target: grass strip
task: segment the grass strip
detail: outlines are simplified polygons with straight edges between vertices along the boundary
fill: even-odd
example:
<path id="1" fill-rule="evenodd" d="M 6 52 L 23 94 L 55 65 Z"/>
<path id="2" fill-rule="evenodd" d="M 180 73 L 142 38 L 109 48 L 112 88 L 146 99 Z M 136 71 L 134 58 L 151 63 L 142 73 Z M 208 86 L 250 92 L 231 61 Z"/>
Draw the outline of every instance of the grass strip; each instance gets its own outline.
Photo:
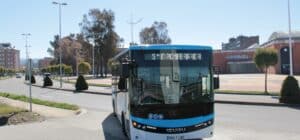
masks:
<path id="1" fill-rule="evenodd" d="M 4 77 L 0 77 L 0 80 L 5 80 L 13 77 L 9 76 L 6 76 Z"/>
<path id="2" fill-rule="evenodd" d="M 61 103 L 57 102 L 49 101 L 38 99 L 33 98 L 32 101 L 32 103 L 40 105 L 44 105 L 46 106 L 58 108 L 70 110 L 77 110 L 80 108 L 76 105 L 74 105 L 65 103 Z M 18 95 L 7 93 L 0 92 L 0 96 L 11 99 L 16 100 L 22 101 L 25 102 L 29 102 L 29 98 L 23 95 Z"/>
<path id="3" fill-rule="evenodd" d="M 229 94 L 233 94 L 248 95 L 277 95 L 277 96 L 281 94 L 278 92 L 270 92 L 266 94 L 264 91 L 245 91 L 229 90 L 215 90 L 215 93 L 220 93 Z"/>
<path id="4" fill-rule="evenodd" d="M 0 104 L 0 117 L 2 115 L 6 115 L 7 114 L 20 112 L 27 111 L 25 110 L 20 108 L 14 107 L 4 104 Z"/>

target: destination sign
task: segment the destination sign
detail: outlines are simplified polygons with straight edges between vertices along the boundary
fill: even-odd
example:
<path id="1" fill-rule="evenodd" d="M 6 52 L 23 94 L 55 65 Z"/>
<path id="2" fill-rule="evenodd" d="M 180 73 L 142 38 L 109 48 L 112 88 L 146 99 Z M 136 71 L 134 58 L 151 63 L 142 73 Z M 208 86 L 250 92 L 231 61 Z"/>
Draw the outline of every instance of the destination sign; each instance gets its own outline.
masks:
<path id="1" fill-rule="evenodd" d="M 173 60 L 181 60 L 188 61 L 186 60 L 198 61 L 202 59 L 202 57 L 201 53 L 152 53 L 148 54 L 145 54 L 145 60 L 153 60 L 151 61 L 160 60 L 164 60 L 168 61 Z"/>

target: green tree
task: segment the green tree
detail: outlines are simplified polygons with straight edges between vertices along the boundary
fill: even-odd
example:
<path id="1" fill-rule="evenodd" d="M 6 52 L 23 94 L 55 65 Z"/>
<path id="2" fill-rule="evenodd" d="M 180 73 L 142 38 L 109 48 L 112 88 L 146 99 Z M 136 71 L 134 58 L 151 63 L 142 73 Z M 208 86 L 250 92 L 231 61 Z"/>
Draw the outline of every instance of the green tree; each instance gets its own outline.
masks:
<path id="1" fill-rule="evenodd" d="M 151 27 L 146 27 L 141 30 L 140 35 L 140 40 L 141 44 L 169 44 L 171 43 L 171 39 L 168 34 L 167 23 L 163 22 L 159 22 L 155 21 L 152 25 Z"/>
<path id="2" fill-rule="evenodd" d="M 57 36 L 55 36 L 53 41 L 50 41 L 51 47 L 52 48 L 48 48 L 47 52 L 54 58 L 54 62 L 51 64 L 59 64 L 59 55 L 60 49 L 61 47 L 62 57 L 62 63 L 64 64 L 71 65 L 74 70 L 76 67 L 76 63 L 80 61 L 82 58 L 81 54 L 82 48 L 82 42 L 79 42 L 77 39 L 75 34 L 71 34 L 59 40 Z"/>
<path id="3" fill-rule="evenodd" d="M 73 73 L 73 70 L 71 66 L 65 66 L 64 70 L 65 74 L 70 75 Z"/>
<path id="4" fill-rule="evenodd" d="M 95 62 L 96 75 L 100 74 L 101 77 L 103 77 L 103 67 L 105 70 L 105 76 L 107 72 L 107 65 L 109 58 L 110 58 L 114 55 L 115 49 L 120 41 L 120 38 L 114 30 L 115 27 L 114 24 L 115 17 L 113 11 L 104 9 L 104 10 L 95 9 L 91 9 L 88 14 L 84 14 L 82 22 L 79 24 L 81 27 L 81 31 L 84 36 L 85 36 L 86 40 L 91 40 L 94 42 Z"/>
<path id="5" fill-rule="evenodd" d="M 268 93 L 267 88 L 267 75 L 269 67 L 272 66 L 276 65 L 278 61 L 277 51 L 275 49 L 271 48 L 260 48 L 256 50 L 254 57 L 254 61 L 258 68 L 265 72 L 265 93 Z"/>
<path id="6" fill-rule="evenodd" d="M 3 76 L 5 72 L 5 69 L 4 68 L 0 66 L 0 76 Z"/>
<path id="7" fill-rule="evenodd" d="M 91 69 L 91 67 L 89 63 L 85 62 L 80 62 L 78 66 L 78 71 L 79 69 L 80 74 L 87 74 Z"/>
<path id="8" fill-rule="evenodd" d="M 91 64 L 92 62 L 92 51 L 93 47 L 92 44 L 90 44 L 89 40 L 86 39 L 82 33 L 80 33 L 76 35 L 76 41 L 81 44 L 81 48 L 80 53 L 81 60 L 87 62 Z"/>

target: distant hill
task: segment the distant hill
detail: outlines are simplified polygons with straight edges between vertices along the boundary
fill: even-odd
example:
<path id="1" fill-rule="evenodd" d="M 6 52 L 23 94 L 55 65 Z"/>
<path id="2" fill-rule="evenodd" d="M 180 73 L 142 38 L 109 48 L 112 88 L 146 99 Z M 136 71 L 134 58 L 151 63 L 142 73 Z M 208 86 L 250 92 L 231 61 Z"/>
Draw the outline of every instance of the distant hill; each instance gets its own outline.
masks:
<path id="1" fill-rule="evenodd" d="M 34 58 L 32 59 L 33 65 L 33 67 L 36 68 L 38 67 L 38 64 L 39 58 Z M 21 66 L 25 66 L 27 61 L 27 60 L 23 58 L 22 57 L 20 61 L 21 65 Z"/>

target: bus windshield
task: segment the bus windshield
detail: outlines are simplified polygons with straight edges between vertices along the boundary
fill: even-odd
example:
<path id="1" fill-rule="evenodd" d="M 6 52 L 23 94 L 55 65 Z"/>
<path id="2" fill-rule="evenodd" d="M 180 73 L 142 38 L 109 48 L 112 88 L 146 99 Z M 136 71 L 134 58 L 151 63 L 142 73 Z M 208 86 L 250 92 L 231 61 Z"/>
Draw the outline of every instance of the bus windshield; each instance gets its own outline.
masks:
<path id="1" fill-rule="evenodd" d="M 201 103 L 210 102 L 213 100 L 211 88 L 211 76 L 208 57 L 204 53 L 192 51 L 187 51 L 183 52 L 177 51 L 162 51 L 158 52 L 145 53 L 143 59 L 136 60 L 137 66 L 135 70 L 135 75 L 133 79 L 133 85 L 131 97 L 131 103 L 137 105 L 160 104 L 180 104 Z"/>

